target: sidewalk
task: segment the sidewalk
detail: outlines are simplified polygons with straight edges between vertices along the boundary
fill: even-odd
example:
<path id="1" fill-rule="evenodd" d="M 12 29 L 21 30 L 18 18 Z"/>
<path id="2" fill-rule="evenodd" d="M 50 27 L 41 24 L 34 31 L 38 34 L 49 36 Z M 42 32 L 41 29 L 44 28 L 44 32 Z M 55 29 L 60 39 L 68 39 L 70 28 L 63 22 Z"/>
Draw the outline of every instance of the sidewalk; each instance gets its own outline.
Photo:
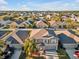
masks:
<path id="1" fill-rule="evenodd" d="M 46 59 L 59 59 L 57 52 L 56 51 L 54 52 L 48 52 L 46 55 Z"/>
<path id="2" fill-rule="evenodd" d="M 20 53 L 21 55 L 21 50 L 15 50 L 13 55 L 12 55 L 11 59 L 19 59 Z"/>

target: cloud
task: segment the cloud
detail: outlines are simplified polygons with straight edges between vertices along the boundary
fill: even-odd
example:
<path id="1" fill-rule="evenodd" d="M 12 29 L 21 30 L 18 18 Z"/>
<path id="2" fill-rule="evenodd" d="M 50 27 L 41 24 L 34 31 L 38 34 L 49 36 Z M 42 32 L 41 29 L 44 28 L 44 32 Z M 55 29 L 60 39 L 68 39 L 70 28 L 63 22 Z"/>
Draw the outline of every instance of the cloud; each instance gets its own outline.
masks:
<path id="1" fill-rule="evenodd" d="M 7 5 L 8 3 L 4 0 L 0 0 L 0 10 L 4 10 L 7 9 Z"/>
<path id="2" fill-rule="evenodd" d="M 19 8 L 17 9 L 19 10 L 26 11 L 31 9 L 27 6 L 27 5 L 23 5 Z"/>
<path id="3" fill-rule="evenodd" d="M 40 10 L 49 11 L 47 10 L 51 11 L 55 11 L 68 10 L 79 10 L 79 4 L 76 2 L 74 2 L 70 1 L 72 2 L 59 1 L 55 1 L 53 2 L 41 3 L 32 3 L 32 2 L 28 4 L 31 5 L 29 4 L 33 5 L 31 6 L 33 9 L 34 10 Z"/>
<path id="4" fill-rule="evenodd" d="M 68 10 L 79 10 L 79 0 L 51 0 L 53 1 L 45 0 L 38 0 L 40 1 L 36 0 L 27 0 L 27 2 L 23 1 L 23 2 L 20 1 L 16 4 L 13 6 L 12 4 L 12 8 L 9 3 L 13 3 L 11 2 L 9 2 L 5 0 L 0 0 L 0 9 L 5 10 L 15 10 L 24 11 L 35 10 L 39 10 L 43 11 L 41 10 L 46 11 L 55 11 Z M 68 3 L 68 1 L 69 1 L 69 2 Z M 9 6 L 10 6 L 10 7 L 9 8 Z"/>
<path id="5" fill-rule="evenodd" d="M 29 11 L 31 9 L 26 6 L 28 5 L 21 5 L 20 7 L 16 8 L 7 8 L 4 10 L 8 10 L 19 11 Z"/>
<path id="6" fill-rule="evenodd" d="M 75 1 L 79 3 L 79 0 L 75 0 Z"/>
<path id="7" fill-rule="evenodd" d="M 4 0 L 0 0 L 0 5 L 6 5 L 8 3 Z"/>

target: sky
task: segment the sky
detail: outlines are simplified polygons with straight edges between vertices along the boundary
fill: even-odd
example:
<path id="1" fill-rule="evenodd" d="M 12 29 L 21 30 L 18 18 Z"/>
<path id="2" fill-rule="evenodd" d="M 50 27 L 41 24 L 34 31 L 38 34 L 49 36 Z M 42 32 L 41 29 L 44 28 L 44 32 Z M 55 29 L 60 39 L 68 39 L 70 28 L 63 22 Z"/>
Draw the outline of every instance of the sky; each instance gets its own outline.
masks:
<path id="1" fill-rule="evenodd" d="M 31 11 L 35 10 L 40 11 L 38 10 L 43 11 L 57 11 L 70 10 L 68 11 L 73 10 L 79 10 L 79 0 L 0 0 L 0 10 L 13 10 L 26 11 Z"/>

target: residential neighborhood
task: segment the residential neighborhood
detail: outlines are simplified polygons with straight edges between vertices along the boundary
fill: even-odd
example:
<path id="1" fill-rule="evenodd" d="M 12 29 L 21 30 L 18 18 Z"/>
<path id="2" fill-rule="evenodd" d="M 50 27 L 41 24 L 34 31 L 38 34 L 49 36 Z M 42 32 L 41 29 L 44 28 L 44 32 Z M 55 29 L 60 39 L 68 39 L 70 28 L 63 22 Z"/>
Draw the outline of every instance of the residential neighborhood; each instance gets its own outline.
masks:
<path id="1" fill-rule="evenodd" d="M 79 59 L 79 0 L 0 0 L 0 59 Z"/>
<path id="2" fill-rule="evenodd" d="M 60 12 L 54 11 L 0 11 L 0 59 L 79 59 L 79 12 L 77 11 L 58 11 Z"/>
<path id="3" fill-rule="evenodd" d="M 79 29 L 79 12 L 77 11 L 69 11 L 71 12 L 67 11 L 60 11 L 58 12 L 54 11 L 56 12 L 52 11 L 46 11 L 48 12 L 44 11 L 35 11 L 37 12 L 33 11 L 21 11 L 23 12 L 19 11 L 1 11 L 0 14 L 0 29 L 10 29 L 8 28 L 12 29 L 16 29 L 17 27 L 17 29 L 22 28 L 26 29 L 29 28 L 35 28 L 33 29 L 42 28 L 46 28 L 61 29 Z"/>

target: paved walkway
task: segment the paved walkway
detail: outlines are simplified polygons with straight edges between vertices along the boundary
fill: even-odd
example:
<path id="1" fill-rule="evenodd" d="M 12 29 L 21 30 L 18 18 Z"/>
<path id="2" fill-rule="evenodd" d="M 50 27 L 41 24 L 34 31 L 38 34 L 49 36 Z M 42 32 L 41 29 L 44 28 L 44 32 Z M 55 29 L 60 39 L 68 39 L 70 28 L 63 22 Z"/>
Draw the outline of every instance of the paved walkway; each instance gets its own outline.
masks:
<path id="1" fill-rule="evenodd" d="M 14 54 L 12 55 L 11 59 L 19 59 L 20 53 L 21 55 L 21 50 L 15 50 Z"/>
<path id="2" fill-rule="evenodd" d="M 57 52 L 48 52 L 46 55 L 46 59 L 59 59 Z"/>
<path id="3" fill-rule="evenodd" d="M 69 55 L 70 59 L 76 59 L 74 55 L 75 49 L 66 49 L 67 54 Z"/>

